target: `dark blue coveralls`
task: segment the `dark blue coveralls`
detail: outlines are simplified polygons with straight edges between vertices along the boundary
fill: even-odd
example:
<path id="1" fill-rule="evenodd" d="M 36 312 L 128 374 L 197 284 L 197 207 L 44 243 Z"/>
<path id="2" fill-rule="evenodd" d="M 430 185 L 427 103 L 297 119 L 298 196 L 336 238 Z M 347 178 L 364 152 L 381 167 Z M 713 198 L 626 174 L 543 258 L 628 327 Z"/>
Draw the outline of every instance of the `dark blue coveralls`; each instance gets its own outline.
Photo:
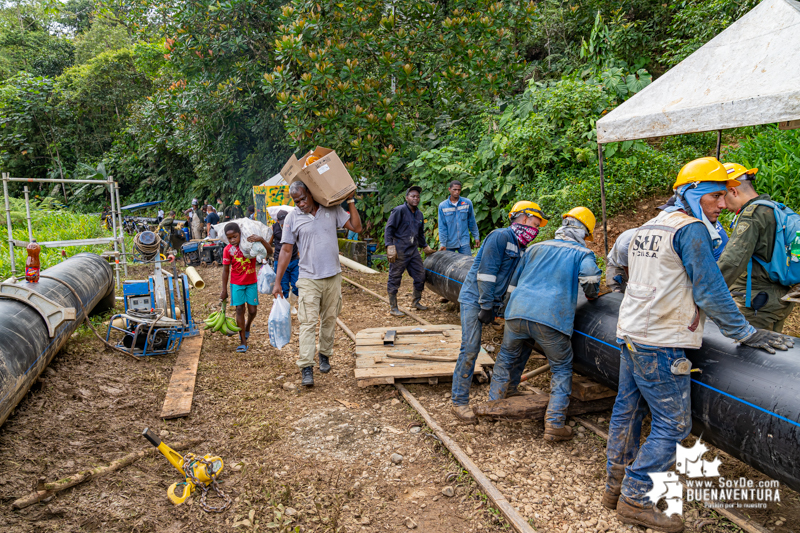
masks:
<path id="1" fill-rule="evenodd" d="M 397 294 L 403 273 L 406 269 L 414 282 L 414 291 L 424 291 L 425 272 L 419 249 L 427 246 L 424 234 L 424 218 L 422 212 L 417 208 L 414 212 L 408 204 L 404 204 L 394 208 L 391 213 L 385 229 L 384 241 L 387 247 L 392 245 L 396 246 L 397 258 L 390 266 L 387 290 L 388 294 Z"/>

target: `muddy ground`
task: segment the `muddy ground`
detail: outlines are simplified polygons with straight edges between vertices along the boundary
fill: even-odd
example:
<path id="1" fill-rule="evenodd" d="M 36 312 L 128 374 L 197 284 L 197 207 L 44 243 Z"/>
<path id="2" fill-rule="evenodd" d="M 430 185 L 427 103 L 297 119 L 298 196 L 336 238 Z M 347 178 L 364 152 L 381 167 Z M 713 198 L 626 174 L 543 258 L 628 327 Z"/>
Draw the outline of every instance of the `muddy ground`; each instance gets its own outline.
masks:
<path id="1" fill-rule="evenodd" d="M 158 419 L 176 356 L 160 356 L 137 361 L 106 349 L 83 326 L 57 356 L 0 431 L 0 531 L 18 532 L 344 531 L 349 532 L 405 531 L 410 528 L 433 533 L 509 531 L 510 527 L 392 386 L 357 387 L 354 377 L 353 343 L 337 328 L 333 371 L 326 375 L 315 372 L 316 387 L 303 390 L 295 361 L 297 353 L 296 320 L 294 341 L 279 352 L 267 343 L 267 320 L 271 297 L 263 297 L 248 353 L 235 353 L 236 340 L 215 334 L 205 336 L 190 417 L 166 422 Z M 459 425 L 449 412 L 449 383 L 434 386 L 409 384 L 408 388 L 494 482 L 536 530 L 572 533 L 639 530 L 622 524 L 599 504 L 604 480 L 604 440 L 579 426 L 576 440 L 553 445 L 542 441 L 542 422 L 483 422 L 476 426 Z M 202 511 L 195 496 L 187 505 L 173 506 L 166 497 L 166 489 L 181 476 L 161 455 L 151 455 L 122 470 L 59 493 L 51 499 L 19 511 L 11 510 L 10 502 L 29 493 L 41 476 L 49 482 L 151 446 L 139 435 L 145 426 L 160 432 L 167 443 L 194 438 L 204 439 L 191 452 L 218 455 L 226 461 L 220 487 L 234 498 L 234 507 L 220 514 Z M 344 283 L 342 320 L 355 332 L 367 327 L 414 325 L 412 319 L 390 317 L 386 304 Z M 800 531 L 800 497 L 785 486 L 780 487 L 782 502 L 751 515 L 754 521 L 774 531 Z M 220 268 L 201 268 L 207 288 L 191 292 L 196 319 L 205 318 L 218 302 Z M 686 505 L 685 516 L 689 531 L 738 531 L 737 527 L 703 507 Z M 459 324 L 454 307 L 426 290 L 424 301 L 432 310 L 419 313 L 432 323 Z M 723 476 L 765 477 L 722 453 Z M 349 272 L 345 275 L 383 294 L 387 275 L 373 276 Z M 484 343 L 498 350 L 502 332 L 485 327 Z M 412 284 L 406 278 L 400 293 L 400 305 L 410 305 Z M 473 384 L 474 401 L 485 400 L 489 386 Z M 610 411 L 586 417 L 606 429 Z M 546 391 L 549 377 L 545 373 L 530 385 Z M 130 271 L 130 278 L 144 278 L 146 270 Z M 545 363 L 542 359 L 530 359 L 530 369 Z M 442 494 L 447 487 L 453 488 L 453 497 Z M 391 461 L 394 453 L 402 457 L 397 465 Z"/>

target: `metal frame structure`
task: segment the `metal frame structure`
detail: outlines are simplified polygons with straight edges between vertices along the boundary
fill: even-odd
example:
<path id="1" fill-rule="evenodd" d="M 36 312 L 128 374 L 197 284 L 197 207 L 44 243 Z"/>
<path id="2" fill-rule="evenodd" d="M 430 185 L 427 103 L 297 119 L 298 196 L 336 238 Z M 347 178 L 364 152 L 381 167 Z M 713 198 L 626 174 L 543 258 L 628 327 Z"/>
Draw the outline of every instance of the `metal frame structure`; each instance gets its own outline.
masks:
<path id="1" fill-rule="evenodd" d="M 24 185 L 24 194 L 29 242 L 14 240 L 12 228 L 10 198 L 8 187 L 8 182 L 79 184 L 107 185 L 111 202 L 111 216 L 113 237 L 89 239 L 80 239 L 38 242 L 40 245 L 49 248 L 96 245 L 106 245 L 113 242 L 117 288 L 120 289 L 120 263 L 123 268 L 123 274 L 127 277 L 127 263 L 122 222 L 121 204 L 119 198 L 119 185 L 110 177 L 106 180 L 74 179 L 37 179 L 13 178 L 7 173 L 2 173 L 3 190 L 5 202 L 7 233 L 12 276 L 16 277 L 15 256 L 14 247 L 25 247 L 34 238 L 32 228 L 28 186 Z"/>

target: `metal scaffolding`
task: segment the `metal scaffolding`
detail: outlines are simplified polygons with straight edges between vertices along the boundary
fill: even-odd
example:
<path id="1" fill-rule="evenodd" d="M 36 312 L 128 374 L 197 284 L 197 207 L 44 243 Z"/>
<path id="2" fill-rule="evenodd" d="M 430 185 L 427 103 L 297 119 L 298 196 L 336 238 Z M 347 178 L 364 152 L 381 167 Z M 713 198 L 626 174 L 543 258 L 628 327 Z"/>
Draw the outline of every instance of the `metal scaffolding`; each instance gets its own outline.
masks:
<path id="1" fill-rule="evenodd" d="M 12 276 L 16 277 L 15 254 L 14 247 L 25 248 L 34 238 L 31 220 L 29 194 L 28 185 L 23 186 L 25 202 L 28 234 L 28 241 L 15 240 L 13 236 L 11 214 L 10 197 L 8 187 L 8 182 L 79 184 L 107 185 L 111 202 L 111 209 L 112 237 L 38 242 L 39 245 L 49 248 L 58 248 L 63 247 L 113 244 L 114 250 L 113 255 L 115 263 L 117 289 L 120 287 L 120 263 L 122 266 L 124 275 L 127 276 L 127 263 L 122 222 L 122 217 L 119 200 L 119 188 L 117 183 L 110 177 L 106 180 L 74 179 L 37 179 L 13 178 L 7 173 L 2 173 L 3 189 L 5 204 L 8 242 Z"/>

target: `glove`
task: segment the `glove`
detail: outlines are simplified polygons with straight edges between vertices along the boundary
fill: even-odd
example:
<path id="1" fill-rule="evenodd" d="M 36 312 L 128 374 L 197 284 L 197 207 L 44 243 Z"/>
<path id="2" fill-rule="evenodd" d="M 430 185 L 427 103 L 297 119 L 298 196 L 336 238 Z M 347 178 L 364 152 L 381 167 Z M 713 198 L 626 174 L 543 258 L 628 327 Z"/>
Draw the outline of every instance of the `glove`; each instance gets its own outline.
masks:
<path id="1" fill-rule="evenodd" d="M 481 309 L 478 315 L 478 320 L 483 324 L 490 324 L 494 319 L 494 314 L 492 309 Z"/>
<path id="2" fill-rule="evenodd" d="M 437 251 L 433 249 L 429 246 L 426 246 L 423 250 L 424 253 L 427 254 L 432 254 L 436 252 Z"/>
<path id="3" fill-rule="evenodd" d="M 751 336 L 741 341 L 740 343 L 748 346 L 764 350 L 772 354 L 776 353 L 775 349 L 785 351 L 794 346 L 793 340 L 789 337 L 776 332 L 764 329 L 758 329 Z"/>
<path id="4" fill-rule="evenodd" d="M 391 245 L 387 247 L 387 258 L 390 263 L 394 263 L 396 261 L 397 255 L 396 247 L 397 246 Z"/>

